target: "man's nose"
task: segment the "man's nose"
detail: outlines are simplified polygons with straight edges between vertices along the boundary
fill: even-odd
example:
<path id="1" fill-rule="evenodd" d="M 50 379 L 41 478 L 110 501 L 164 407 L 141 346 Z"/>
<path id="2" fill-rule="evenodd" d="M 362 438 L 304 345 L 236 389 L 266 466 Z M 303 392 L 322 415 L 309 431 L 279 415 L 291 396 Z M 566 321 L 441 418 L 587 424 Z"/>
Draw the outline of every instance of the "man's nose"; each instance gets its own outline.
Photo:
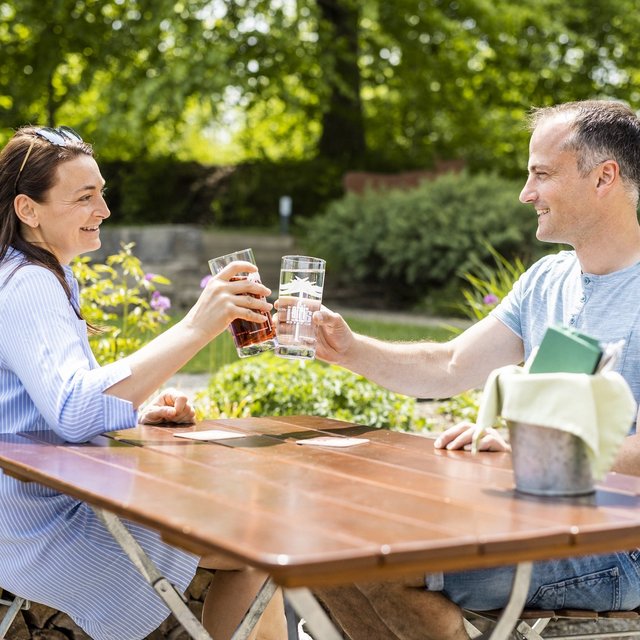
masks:
<path id="1" fill-rule="evenodd" d="M 529 178 L 526 182 L 521 191 L 519 197 L 520 202 L 525 203 L 530 203 L 534 202 L 537 196 L 536 192 L 531 184 L 531 179 Z"/>

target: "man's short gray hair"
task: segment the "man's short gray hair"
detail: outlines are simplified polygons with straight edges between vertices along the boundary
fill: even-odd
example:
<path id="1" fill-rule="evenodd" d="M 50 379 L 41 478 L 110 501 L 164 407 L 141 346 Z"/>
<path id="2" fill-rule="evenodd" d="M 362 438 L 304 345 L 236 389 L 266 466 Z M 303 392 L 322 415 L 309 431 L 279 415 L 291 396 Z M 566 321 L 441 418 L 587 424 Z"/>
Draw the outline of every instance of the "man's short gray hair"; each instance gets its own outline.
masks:
<path id="1" fill-rule="evenodd" d="M 565 103 L 549 107 L 531 109 L 529 123 L 531 130 L 535 129 L 539 123 L 553 117 L 567 115 L 570 119 L 572 133 L 564 147 L 575 152 L 579 172 L 584 176 L 600 163 L 610 159 L 615 160 L 618 164 L 622 181 L 637 205 L 640 194 L 640 120 L 634 111 L 624 103 L 611 100 L 588 100 Z"/>

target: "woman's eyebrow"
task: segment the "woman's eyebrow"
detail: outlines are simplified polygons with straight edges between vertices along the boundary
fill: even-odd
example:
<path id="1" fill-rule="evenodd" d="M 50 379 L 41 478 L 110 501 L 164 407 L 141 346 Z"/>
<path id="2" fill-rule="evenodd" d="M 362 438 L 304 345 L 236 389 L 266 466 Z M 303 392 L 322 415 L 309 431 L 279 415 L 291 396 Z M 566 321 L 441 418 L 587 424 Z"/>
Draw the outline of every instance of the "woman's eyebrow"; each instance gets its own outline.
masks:
<path id="1" fill-rule="evenodd" d="M 74 191 L 77 192 L 75 193 L 83 191 L 92 190 L 102 189 L 104 187 L 99 187 L 95 185 L 91 184 L 80 187 Z"/>

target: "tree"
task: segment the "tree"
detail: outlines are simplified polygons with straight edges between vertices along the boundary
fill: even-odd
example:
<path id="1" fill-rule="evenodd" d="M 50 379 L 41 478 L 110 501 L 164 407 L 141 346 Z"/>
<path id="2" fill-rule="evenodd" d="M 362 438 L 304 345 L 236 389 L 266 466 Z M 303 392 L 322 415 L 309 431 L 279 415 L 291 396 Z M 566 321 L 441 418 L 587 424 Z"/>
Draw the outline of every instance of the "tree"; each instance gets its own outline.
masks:
<path id="1" fill-rule="evenodd" d="M 0 0 L 0 44 L 4 59 L 0 72 L 0 126 L 12 127 L 25 122 L 63 122 L 77 127 L 108 156 L 130 159 L 146 155 L 179 153 L 183 158 L 221 147 L 216 132 L 225 131 L 235 144 L 236 159 L 326 158 L 343 166 L 396 170 L 430 166 L 436 159 L 461 158 L 473 169 L 489 167 L 511 174 L 523 170 L 527 134 L 521 125 L 528 107 L 566 100 L 608 96 L 629 101 L 632 106 L 639 104 L 640 17 L 632 0 L 600 4 L 595 12 L 591 0 L 408 0 L 49 0 L 44 11 L 41 0 Z"/>
<path id="2" fill-rule="evenodd" d="M 322 131 L 318 144 L 319 155 L 341 161 L 347 164 L 361 161 L 366 149 L 362 106 L 359 61 L 359 12 L 357 3 L 350 0 L 317 0 L 321 15 L 319 32 L 321 48 L 320 55 L 324 61 L 324 73 L 329 92 L 329 101 L 322 117 Z"/>

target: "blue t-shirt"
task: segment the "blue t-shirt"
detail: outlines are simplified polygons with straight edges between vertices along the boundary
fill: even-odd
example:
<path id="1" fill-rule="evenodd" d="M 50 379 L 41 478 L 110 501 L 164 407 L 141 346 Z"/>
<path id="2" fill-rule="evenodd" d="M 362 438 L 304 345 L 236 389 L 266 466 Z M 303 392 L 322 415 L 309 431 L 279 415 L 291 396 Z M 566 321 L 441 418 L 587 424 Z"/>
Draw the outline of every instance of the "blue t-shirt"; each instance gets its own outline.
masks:
<path id="1" fill-rule="evenodd" d="M 547 256 L 538 261 L 519 278 L 512 290 L 490 314 L 501 321 L 523 340 L 526 360 L 534 348 L 540 344 L 546 330 L 550 325 L 561 325 L 576 329 L 604 342 L 625 341 L 623 353 L 615 368 L 626 380 L 632 391 L 636 402 L 640 402 L 640 263 L 606 275 L 583 273 L 574 251 L 563 251 L 557 254 Z"/>

